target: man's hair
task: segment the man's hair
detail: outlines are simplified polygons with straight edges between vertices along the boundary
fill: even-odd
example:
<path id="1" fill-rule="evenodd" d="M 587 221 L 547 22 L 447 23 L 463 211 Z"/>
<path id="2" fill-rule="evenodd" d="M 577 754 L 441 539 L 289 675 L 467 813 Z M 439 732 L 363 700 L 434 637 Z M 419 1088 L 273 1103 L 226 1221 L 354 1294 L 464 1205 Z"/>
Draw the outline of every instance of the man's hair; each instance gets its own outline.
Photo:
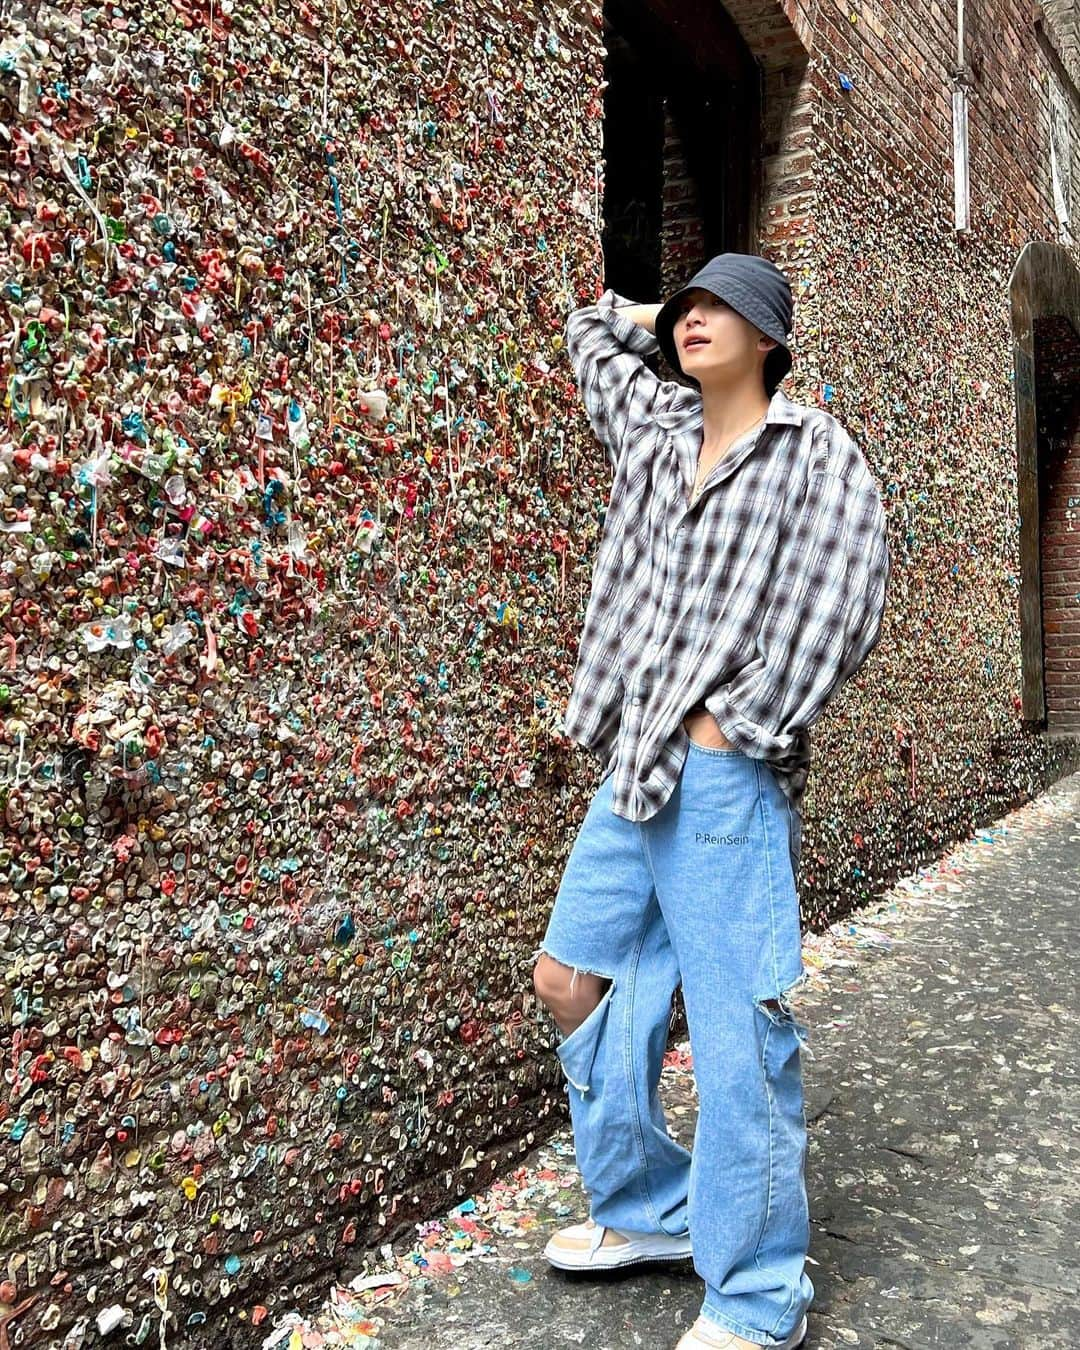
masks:
<path id="1" fill-rule="evenodd" d="M 778 367 L 782 360 L 782 349 L 778 346 L 769 350 L 763 365 L 763 380 L 767 395 L 771 398 L 776 391 L 782 378 L 787 371 L 779 372 Z"/>

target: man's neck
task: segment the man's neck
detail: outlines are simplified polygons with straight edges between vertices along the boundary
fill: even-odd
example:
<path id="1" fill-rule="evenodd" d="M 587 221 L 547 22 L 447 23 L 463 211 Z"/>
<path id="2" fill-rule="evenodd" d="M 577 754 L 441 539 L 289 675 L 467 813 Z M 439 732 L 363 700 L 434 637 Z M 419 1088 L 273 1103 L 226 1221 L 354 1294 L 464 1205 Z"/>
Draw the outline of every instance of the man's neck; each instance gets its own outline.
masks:
<path id="1" fill-rule="evenodd" d="M 771 400 L 758 380 L 727 388 L 708 387 L 702 389 L 703 409 L 702 449 L 704 453 L 725 448 L 735 437 L 748 430 L 768 413 Z"/>

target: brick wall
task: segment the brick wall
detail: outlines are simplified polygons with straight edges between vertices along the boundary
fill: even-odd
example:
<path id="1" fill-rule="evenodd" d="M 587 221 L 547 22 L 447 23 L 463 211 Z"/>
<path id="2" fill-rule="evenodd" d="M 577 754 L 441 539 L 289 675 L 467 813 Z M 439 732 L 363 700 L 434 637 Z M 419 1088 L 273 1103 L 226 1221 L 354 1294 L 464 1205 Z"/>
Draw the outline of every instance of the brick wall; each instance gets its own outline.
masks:
<path id="1" fill-rule="evenodd" d="M 1038 401 L 1040 526 L 1045 678 L 1048 729 L 1053 732 L 1080 732 L 1080 338 L 1068 322 L 1060 318 L 1036 320 L 1036 370 Z"/>
<path id="2" fill-rule="evenodd" d="M 705 252 L 704 229 L 696 186 L 690 174 L 679 132 L 669 111 L 665 109 L 663 154 L 664 158 L 663 172 L 664 194 L 661 251 L 661 272 L 664 295 L 684 285 L 687 277 L 699 267 Z"/>

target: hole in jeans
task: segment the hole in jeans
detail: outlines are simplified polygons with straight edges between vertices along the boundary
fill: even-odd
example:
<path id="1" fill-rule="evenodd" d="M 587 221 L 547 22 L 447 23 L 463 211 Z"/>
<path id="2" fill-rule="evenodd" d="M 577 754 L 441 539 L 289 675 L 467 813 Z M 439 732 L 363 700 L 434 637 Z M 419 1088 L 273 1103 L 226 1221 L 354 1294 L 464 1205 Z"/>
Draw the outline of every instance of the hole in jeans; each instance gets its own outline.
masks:
<path id="1" fill-rule="evenodd" d="M 590 975 L 610 984 L 612 977 L 605 972 L 577 966 L 570 962 L 564 960 L 545 948 L 541 947 L 533 954 L 534 964 L 542 955 L 571 972 L 568 991 L 570 998 L 574 998 L 575 985 L 580 975 Z M 597 993 L 597 1002 L 607 991 L 606 985 Z"/>
<path id="2" fill-rule="evenodd" d="M 800 1047 L 812 1059 L 813 1053 L 808 1044 L 808 1028 L 796 1019 L 788 1001 L 792 992 L 803 985 L 808 978 L 808 972 L 804 971 L 797 979 L 776 997 L 762 998 L 755 999 L 755 1004 L 773 1025 L 793 1028 Z"/>
<path id="3" fill-rule="evenodd" d="M 584 1095 L 589 1092 L 591 1071 L 596 1052 L 599 1029 L 607 1015 L 615 984 L 612 980 L 598 1002 L 587 1015 L 556 1047 L 556 1055 L 569 1082 Z"/>

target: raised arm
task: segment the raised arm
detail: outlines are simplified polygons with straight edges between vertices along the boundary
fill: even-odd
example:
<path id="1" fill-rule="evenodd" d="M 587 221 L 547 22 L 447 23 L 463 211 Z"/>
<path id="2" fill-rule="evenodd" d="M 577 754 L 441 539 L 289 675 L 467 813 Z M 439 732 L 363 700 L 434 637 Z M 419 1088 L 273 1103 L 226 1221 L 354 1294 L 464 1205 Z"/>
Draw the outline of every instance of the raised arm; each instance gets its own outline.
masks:
<path id="1" fill-rule="evenodd" d="M 590 424 L 603 445 L 612 468 L 617 468 L 626 448 L 657 413 L 666 409 L 683 388 L 679 383 L 660 380 L 642 359 L 660 351 L 653 325 L 661 304 L 635 304 L 608 288 L 595 304 L 572 311 L 566 322 L 567 349 Z"/>

